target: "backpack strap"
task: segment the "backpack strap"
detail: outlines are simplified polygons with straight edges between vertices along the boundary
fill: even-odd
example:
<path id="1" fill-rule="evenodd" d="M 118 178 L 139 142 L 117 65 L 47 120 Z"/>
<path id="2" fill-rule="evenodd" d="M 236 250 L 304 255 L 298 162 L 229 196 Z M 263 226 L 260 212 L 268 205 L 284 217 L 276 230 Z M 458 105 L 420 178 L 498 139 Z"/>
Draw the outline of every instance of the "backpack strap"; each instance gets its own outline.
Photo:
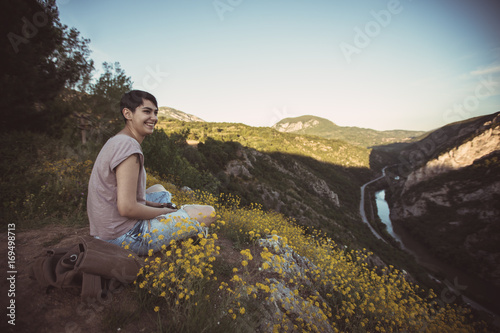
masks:
<path id="1" fill-rule="evenodd" d="M 93 274 L 83 273 L 82 283 L 81 298 L 83 302 L 92 303 L 95 299 L 99 300 L 105 297 L 106 292 L 103 288 L 103 282 L 101 276 L 95 275 Z"/>

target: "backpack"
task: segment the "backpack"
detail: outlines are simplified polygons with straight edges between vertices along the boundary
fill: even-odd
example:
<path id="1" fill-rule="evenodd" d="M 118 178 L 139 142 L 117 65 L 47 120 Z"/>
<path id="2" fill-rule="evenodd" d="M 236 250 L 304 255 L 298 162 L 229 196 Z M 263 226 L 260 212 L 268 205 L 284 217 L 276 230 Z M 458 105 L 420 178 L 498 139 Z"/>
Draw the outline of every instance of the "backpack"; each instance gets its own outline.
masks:
<path id="1" fill-rule="evenodd" d="M 79 237 L 78 243 L 70 247 L 49 249 L 34 261 L 30 269 L 30 278 L 35 279 L 42 288 L 48 289 L 52 287 L 61 288 L 81 288 L 81 298 L 85 303 L 106 298 L 107 293 L 134 281 L 141 267 L 141 262 L 136 254 L 117 245 L 89 236 Z"/>

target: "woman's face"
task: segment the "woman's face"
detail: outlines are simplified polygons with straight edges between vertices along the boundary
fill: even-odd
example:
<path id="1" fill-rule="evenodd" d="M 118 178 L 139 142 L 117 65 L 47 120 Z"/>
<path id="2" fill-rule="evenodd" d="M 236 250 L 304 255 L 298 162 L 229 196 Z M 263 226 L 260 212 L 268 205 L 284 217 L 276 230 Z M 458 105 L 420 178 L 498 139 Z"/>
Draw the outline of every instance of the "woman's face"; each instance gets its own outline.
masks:
<path id="1" fill-rule="evenodd" d="M 129 113 L 130 118 L 126 117 L 131 123 L 132 129 L 135 133 L 143 138 L 148 135 L 152 134 L 155 126 L 158 120 L 157 113 L 158 115 L 158 110 L 154 104 L 151 101 L 143 99 L 143 104 L 137 107 L 134 112 Z"/>

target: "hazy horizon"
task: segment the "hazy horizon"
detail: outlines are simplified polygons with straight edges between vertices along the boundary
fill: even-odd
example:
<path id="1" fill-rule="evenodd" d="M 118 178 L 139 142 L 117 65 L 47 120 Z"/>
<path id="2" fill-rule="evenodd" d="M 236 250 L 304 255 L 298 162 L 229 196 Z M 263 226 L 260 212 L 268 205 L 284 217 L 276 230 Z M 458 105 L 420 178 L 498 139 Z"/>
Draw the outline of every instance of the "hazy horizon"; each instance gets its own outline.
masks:
<path id="1" fill-rule="evenodd" d="M 284 118 L 309 114 L 328 119 L 340 126 L 352 126 L 382 130 L 398 129 L 427 131 L 452 122 L 500 111 L 500 3 L 495 0 L 481 0 L 473 2 L 465 0 L 367 1 L 352 3 L 321 0 L 310 2 L 299 1 L 225 0 L 188 2 L 168 1 L 88 1 L 61 0 L 57 2 L 62 23 L 79 30 L 84 38 L 89 38 L 98 76 L 102 61 L 119 62 L 134 84 L 134 88 L 148 90 L 156 96 L 160 105 L 174 108 L 212 122 L 233 122 L 256 126 L 270 126 Z"/>

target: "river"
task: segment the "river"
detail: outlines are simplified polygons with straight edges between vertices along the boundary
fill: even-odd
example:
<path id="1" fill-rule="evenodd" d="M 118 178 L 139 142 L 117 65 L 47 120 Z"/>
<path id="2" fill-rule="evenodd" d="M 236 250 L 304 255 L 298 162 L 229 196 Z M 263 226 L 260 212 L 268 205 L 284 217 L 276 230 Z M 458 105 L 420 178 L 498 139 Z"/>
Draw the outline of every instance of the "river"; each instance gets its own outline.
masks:
<path id="1" fill-rule="evenodd" d="M 390 218 L 390 209 L 388 204 L 385 199 L 385 190 L 382 190 L 375 193 L 375 200 L 377 209 L 377 213 L 380 219 L 386 226 L 388 233 L 402 245 L 402 242 L 398 235 L 394 232 Z"/>
<path id="2" fill-rule="evenodd" d="M 463 299 L 473 307 L 479 310 L 487 312 L 494 317 L 495 324 L 500 327 L 499 301 L 500 297 L 498 288 L 491 284 L 454 267 L 445 262 L 438 259 L 431 254 L 425 246 L 420 243 L 415 241 L 406 231 L 397 225 L 393 226 L 390 217 L 390 209 L 388 204 L 385 199 L 385 191 L 382 190 L 375 193 L 375 198 L 378 216 L 383 223 L 387 226 L 388 233 L 401 244 L 402 249 L 412 254 L 420 265 L 426 269 L 430 277 L 442 284 L 446 285 L 446 287 L 440 296 L 445 303 L 452 302 L 458 297 L 455 295 L 462 295 Z M 494 308 L 484 306 L 466 296 L 461 292 L 466 290 L 468 295 L 478 295 L 479 298 L 486 299 L 490 303 L 496 304 Z M 440 276 L 444 277 L 443 281 L 439 281 L 434 275 Z M 376 179 L 379 180 L 385 175 L 385 168 L 382 176 Z M 381 237 L 377 232 L 374 236 Z M 364 193 L 364 186 L 362 190 Z"/>

